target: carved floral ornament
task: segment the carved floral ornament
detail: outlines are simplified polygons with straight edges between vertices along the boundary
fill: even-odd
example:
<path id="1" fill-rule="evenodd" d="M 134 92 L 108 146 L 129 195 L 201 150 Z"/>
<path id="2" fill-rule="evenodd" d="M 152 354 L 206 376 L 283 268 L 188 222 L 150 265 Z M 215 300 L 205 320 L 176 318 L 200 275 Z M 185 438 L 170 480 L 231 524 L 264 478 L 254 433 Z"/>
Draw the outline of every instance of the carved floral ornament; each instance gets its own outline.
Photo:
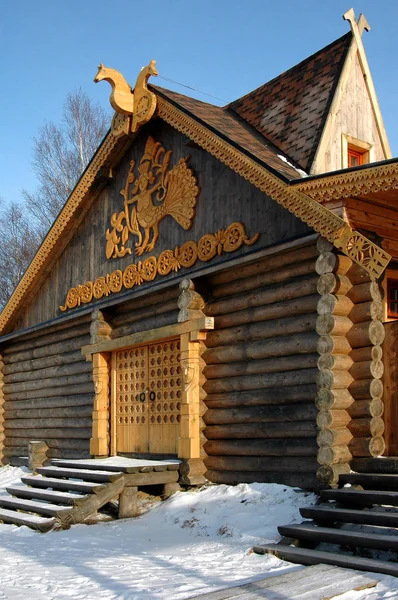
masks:
<path id="1" fill-rule="evenodd" d="M 170 164 L 173 152 L 165 150 L 160 142 L 156 142 L 152 137 L 148 137 L 143 155 L 138 166 L 138 176 L 135 172 L 135 160 L 131 161 L 124 189 L 120 192 L 124 199 L 123 208 L 121 212 L 113 214 L 111 218 L 111 228 L 106 231 L 106 255 L 107 259 L 123 257 L 127 254 L 132 254 L 132 249 L 126 246 L 131 234 L 137 238 L 135 245 L 135 253 L 139 256 L 146 252 L 152 251 L 159 237 L 159 222 L 168 215 L 187 231 L 191 228 L 199 191 L 196 180 L 191 169 L 187 167 L 188 157 L 182 159 L 170 170 Z"/>
<path id="2" fill-rule="evenodd" d="M 183 268 L 191 268 L 198 260 L 205 262 L 212 260 L 216 255 L 220 255 L 225 252 L 233 252 L 237 250 L 243 245 L 253 245 L 258 239 L 260 234 L 256 233 L 252 238 L 247 237 L 244 224 L 235 221 L 224 230 L 220 228 L 215 234 L 207 234 L 200 238 L 199 242 L 188 241 L 172 250 L 165 250 L 157 257 L 151 256 L 135 264 L 130 264 L 123 270 L 116 270 L 105 276 L 98 277 L 94 282 L 90 281 L 68 290 L 64 306 L 60 306 L 61 312 L 91 302 L 93 298 L 98 300 L 112 293 L 117 293 L 123 289 L 130 289 L 143 283 L 153 281 L 157 275 L 166 276 L 172 271 L 176 272 Z"/>

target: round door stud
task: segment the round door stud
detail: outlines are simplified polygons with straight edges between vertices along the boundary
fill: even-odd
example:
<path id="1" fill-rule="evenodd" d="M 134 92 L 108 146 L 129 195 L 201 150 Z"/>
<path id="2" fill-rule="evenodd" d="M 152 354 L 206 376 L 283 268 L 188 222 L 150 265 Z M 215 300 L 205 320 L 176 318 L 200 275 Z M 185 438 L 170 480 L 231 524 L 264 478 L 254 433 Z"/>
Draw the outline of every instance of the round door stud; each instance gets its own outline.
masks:
<path id="1" fill-rule="evenodd" d="M 152 401 L 155 401 L 156 397 L 156 393 L 153 391 L 151 391 L 149 395 L 149 399 Z"/>
<path id="2" fill-rule="evenodd" d="M 139 396 L 139 400 L 142 402 L 146 401 L 145 400 L 146 394 L 143 392 L 141 392 Z"/>

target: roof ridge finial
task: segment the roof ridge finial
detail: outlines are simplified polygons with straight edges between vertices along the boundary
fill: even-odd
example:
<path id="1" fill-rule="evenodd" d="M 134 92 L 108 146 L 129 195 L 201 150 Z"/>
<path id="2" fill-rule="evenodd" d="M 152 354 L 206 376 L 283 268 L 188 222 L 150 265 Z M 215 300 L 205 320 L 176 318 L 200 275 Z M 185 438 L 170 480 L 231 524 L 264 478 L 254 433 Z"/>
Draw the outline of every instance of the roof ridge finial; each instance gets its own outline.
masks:
<path id="1" fill-rule="evenodd" d="M 356 36 L 362 37 L 363 30 L 370 31 L 371 28 L 366 18 L 362 12 L 360 15 L 358 21 L 356 21 L 354 9 L 350 8 L 343 16 L 343 19 L 349 21 L 351 28 L 352 32 L 356 38 Z"/>

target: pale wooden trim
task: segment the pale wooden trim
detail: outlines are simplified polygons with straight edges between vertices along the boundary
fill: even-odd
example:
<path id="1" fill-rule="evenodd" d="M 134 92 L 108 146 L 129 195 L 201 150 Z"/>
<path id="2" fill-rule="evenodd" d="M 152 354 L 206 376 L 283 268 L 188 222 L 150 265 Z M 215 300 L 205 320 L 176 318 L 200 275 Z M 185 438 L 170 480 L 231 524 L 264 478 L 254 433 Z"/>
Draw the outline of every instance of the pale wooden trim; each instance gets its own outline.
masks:
<path id="1" fill-rule="evenodd" d="M 90 440 L 90 454 L 94 456 L 109 456 L 109 366 L 108 368 L 109 353 L 95 353 L 93 356 L 93 377 L 95 394 L 92 418 L 92 437 Z"/>
<path id="2" fill-rule="evenodd" d="M 111 356 L 110 388 L 110 455 L 114 457 L 117 453 L 116 451 L 117 443 L 117 438 L 116 415 L 116 386 L 117 382 L 116 379 L 116 354 L 114 351 Z"/>
<path id="3" fill-rule="evenodd" d="M 355 138 L 348 134 L 342 133 L 341 136 L 341 165 L 343 169 L 348 169 L 348 154 L 349 146 L 353 146 L 363 151 L 363 153 L 366 157 L 364 164 L 370 163 L 374 161 L 374 145 L 366 142 L 362 140 Z"/>
<path id="4" fill-rule="evenodd" d="M 91 345 L 83 346 L 81 352 L 86 356 L 88 360 L 91 360 L 91 355 L 98 353 L 113 351 L 139 345 L 144 345 L 153 342 L 177 337 L 183 334 L 197 331 L 214 329 L 214 317 L 202 317 L 196 320 L 179 323 L 159 328 L 140 332 L 112 340 L 108 340 Z"/>

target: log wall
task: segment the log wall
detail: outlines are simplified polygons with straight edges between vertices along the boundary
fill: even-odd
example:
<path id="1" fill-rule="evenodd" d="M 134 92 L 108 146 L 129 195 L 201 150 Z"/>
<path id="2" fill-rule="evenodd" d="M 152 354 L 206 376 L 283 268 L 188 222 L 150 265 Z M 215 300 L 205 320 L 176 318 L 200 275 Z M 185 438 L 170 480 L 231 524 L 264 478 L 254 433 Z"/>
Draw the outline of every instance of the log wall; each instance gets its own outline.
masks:
<path id="1" fill-rule="evenodd" d="M 316 401 L 318 410 L 317 423 L 320 430 L 317 439 L 319 447 L 318 456 L 319 467 L 318 476 L 322 482 L 333 486 L 337 486 L 339 474 L 350 471 L 350 462 L 353 457 L 378 456 L 384 452 L 383 433 L 384 429 L 382 396 L 383 388 L 381 380 L 383 369 L 381 344 L 384 338 L 384 328 L 382 322 L 382 305 L 379 285 L 370 279 L 365 271 L 345 256 L 338 255 L 329 243 L 321 238 L 317 242 L 320 255 L 315 268 L 319 274 L 318 291 L 321 295 L 318 305 L 317 331 L 320 336 L 318 343 L 318 383 L 319 389 Z"/>
<path id="2" fill-rule="evenodd" d="M 27 456 L 28 444 L 30 440 L 45 440 L 49 447 L 48 456 L 52 458 L 88 458 L 94 393 L 92 377 L 92 366 L 81 354 L 81 346 L 90 342 L 90 315 L 76 320 L 24 336 L 22 341 L 14 341 L 2 349 L 2 362 L 4 404 L 3 423 L 5 436 L 3 454 L 3 462 L 14 462 L 18 456 Z"/>
<path id="3" fill-rule="evenodd" d="M 222 483 L 253 482 L 275 482 L 310 487 L 316 486 L 317 454 L 316 433 L 316 408 L 314 402 L 316 394 L 317 356 L 316 309 L 318 300 L 315 264 L 318 253 L 314 243 L 299 247 L 262 259 L 255 263 L 224 271 L 210 277 L 208 282 L 212 297 L 205 309 L 206 314 L 215 317 L 215 330 L 208 333 L 203 354 L 207 411 L 204 415 L 207 476 L 211 481 Z"/>

